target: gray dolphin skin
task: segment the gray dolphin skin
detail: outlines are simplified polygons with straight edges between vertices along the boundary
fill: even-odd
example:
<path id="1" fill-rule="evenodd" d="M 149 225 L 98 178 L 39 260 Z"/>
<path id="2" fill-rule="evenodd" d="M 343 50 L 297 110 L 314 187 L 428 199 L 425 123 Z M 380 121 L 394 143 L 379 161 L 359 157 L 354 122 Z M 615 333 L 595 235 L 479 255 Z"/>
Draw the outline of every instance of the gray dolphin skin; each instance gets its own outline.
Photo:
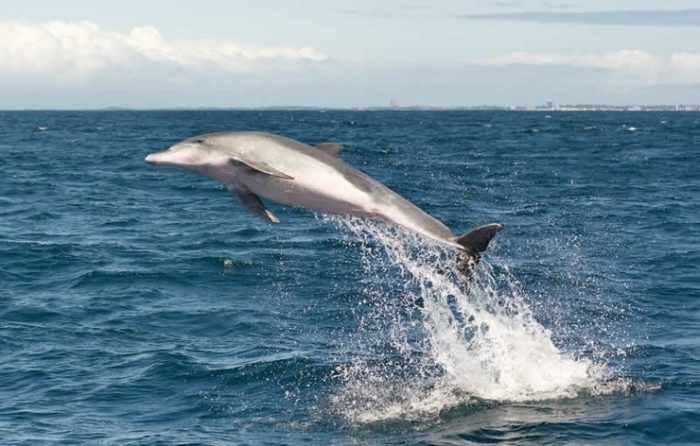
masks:
<path id="1" fill-rule="evenodd" d="M 385 186 L 363 173 L 349 166 L 337 157 L 343 147 L 338 144 L 324 143 L 315 147 L 281 136 L 259 132 L 221 132 L 192 137 L 174 145 L 166 151 L 150 154 L 145 159 L 146 163 L 182 168 L 212 179 L 224 185 L 250 212 L 271 223 L 279 223 L 278 218 L 264 206 L 261 198 L 287 205 L 303 208 L 322 213 L 348 215 L 380 220 L 422 235 L 457 250 L 457 266 L 465 276 L 469 276 L 489 242 L 502 226 L 494 223 L 480 227 L 458 237 L 445 225 Z"/>

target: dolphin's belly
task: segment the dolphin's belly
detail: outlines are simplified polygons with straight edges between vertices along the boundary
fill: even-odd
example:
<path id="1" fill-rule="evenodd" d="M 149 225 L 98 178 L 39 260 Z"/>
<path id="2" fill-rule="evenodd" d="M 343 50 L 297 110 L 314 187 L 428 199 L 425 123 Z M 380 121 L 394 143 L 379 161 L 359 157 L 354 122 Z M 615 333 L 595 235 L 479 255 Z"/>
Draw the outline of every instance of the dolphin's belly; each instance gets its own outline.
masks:
<path id="1" fill-rule="evenodd" d="M 252 174 L 241 179 L 246 187 L 260 197 L 279 203 L 329 214 L 337 214 L 364 217 L 381 220 L 396 225 L 446 244 L 454 245 L 453 239 L 454 235 L 446 226 L 397 194 L 379 183 L 358 184 L 347 180 L 346 177 L 333 171 L 329 172 L 318 171 L 313 175 L 300 175 L 292 180 Z"/>
<path id="2" fill-rule="evenodd" d="M 287 205 L 304 208 L 323 213 L 365 217 L 382 220 L 452 246 L 454 234 L 445 225 L 382 184 L 336 159 L 321 159 L 296 153 L 295 156 L 280 156 L 278 152 L 276 157 L 271 156 L 264 161 L 293 179 L 283 178 L 240 169 L 235 176 L 238 182 L 257 195 L 265 199 Z"/>
<path id="3" fill-rule="evenodd" d="M 374 201 L 370 195 L 351 184 L 340 175 L 334 172 L 317 171 L 314 175 L 299 175 L 291 180 L 254 174 L 245 176 L 241 181 L 249 190 L 265 199 L 287 205 L 304 208 L 323 213 L 336 214 L 345 214 L 359 216 L 376 217 L 377 209 Z"/>

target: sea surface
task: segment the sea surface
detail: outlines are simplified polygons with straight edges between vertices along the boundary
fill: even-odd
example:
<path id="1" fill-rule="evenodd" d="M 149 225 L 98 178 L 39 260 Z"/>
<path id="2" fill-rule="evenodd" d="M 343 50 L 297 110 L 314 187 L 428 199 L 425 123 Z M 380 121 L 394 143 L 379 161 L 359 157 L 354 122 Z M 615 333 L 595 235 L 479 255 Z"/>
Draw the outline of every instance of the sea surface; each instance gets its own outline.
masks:
<path id="1" fill-rule="evenodd" d="M 503 443 L 520 445 L 601 444 L 700 444 L 700 113 L 612 112 L 280 111 L 210 111 L 0 112 L 0 445 L 455 445 Z M 143 157 L 193 135 L 225 130 L 257 130 L 281 134 L 307 143 L 338 142 L 346 147 L 340 158 L 392 188 L 459 233 L 481 224 L 498 222 L 503 225 L 469 284 L 458 280 L 451 252 L 426 240 L 379 223 L 268 204 L 282 223 L 270 225 L 247 213 L 221 185 L 182 170 L 146 165 Z"/>

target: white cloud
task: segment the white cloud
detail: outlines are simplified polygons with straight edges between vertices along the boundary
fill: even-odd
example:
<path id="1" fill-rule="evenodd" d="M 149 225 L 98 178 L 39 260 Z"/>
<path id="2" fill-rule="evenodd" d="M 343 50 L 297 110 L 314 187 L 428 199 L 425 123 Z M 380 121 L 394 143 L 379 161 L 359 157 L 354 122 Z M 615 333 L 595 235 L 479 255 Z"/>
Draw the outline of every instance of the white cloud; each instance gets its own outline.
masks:
<path id="1" fill-rule="evenodd" d="M 516 52 L 476 61 L 477 65 L 494 66 L 523 65 L 546 66 L 563 66 L 609 70 L 622 80 L 629 82 L 647 84 L 675 84 L 679 83 L 700 84 L 700 53 L 688 53 L 680 52 L 667 55 L 655 55 L 642 50 L 623 49 L 604 53 L 592 54 L 531 53 L 527 52 Z"/>
<path id="2" fill-rule="evenodd" d="M 687 9 L 673 9 L 669 10 L 661 9 L 626 10 L 553 12 L 541 11 L 528 11 L 504 13 L 470 14 L 462 14 L 457 17 L 472 20 L 489 20 L 533 22 L 546 24 L 551 23 L 570 23 L 580 25 L 634 26 L 663 26 L 667 27 L 678 26 L 684 26 L 695 27 L 700 26 L 700 8 L 689 8 Z M 545 1 L 547 7 L 556 7 L 557 5 L 548 5 Z M 572 5 L 562 4 L 566 7 Z"/>
<path id="3" fill-rule="evenodd" d="M 79 82 L 94 79 L 116 71 L 123 74 L 137 73 L 155 66 L 165 67 L 172 76 L 177 76 L 190 72 L 210 71 L 221 73 L 253 72 L 274 69 L 289 69 L 302 62 L 318 62 L 328 59 L 326 55 L 311 47 L 261 47 L 240 45 L 233 42 L 209 40 L 167 40 L 155 27 L 146 25 L 134 28 L 127 34 L 105 31 L 96 24 L 88 21 L 68 22 L 56 21 L 41 23 L 29 23 L 10 21 L 0 21 L 0 76 L 17 78 L 38 77 L 46 81 Z"/>
<path id="4" fill-rule="evenodd" d="M 688 83 L 693 84 L 700 83 L 700 53 L 695 53 L 682 52 L 678 53 L 673 53 L 668 60 L 669 68 L 675 72 L 678 82 L 683 83 Z"/>

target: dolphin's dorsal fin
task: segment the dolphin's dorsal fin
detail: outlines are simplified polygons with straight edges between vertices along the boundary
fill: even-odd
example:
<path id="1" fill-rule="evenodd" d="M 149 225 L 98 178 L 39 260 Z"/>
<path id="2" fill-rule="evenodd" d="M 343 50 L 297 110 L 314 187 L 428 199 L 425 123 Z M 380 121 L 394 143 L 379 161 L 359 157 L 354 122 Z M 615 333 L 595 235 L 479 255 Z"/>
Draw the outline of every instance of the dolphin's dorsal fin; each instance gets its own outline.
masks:
<path id="1" fill-rule="evenodd" d="M 282 172 L 272 167 L 266 163 L 262 162 L 247 160 L 239 159 L 241 158 L 231 157 L 230 163 L 234 165 L 241 166 L 251 169 L 257 172 L 273 176 L 284 179 L 294 179 L 293 177 Z"/>
<path id="2" fill-rule="evenodd" d="M 333 156 L 338 156 L 342 152 L 344 148 L 341 144 L 337 143 L 327 142 L 317 144 L 317 148 L 327 154 Z"/>
<path id="3" fill-rule="evenodd" d="M 258 196 L 246 189 L 232 188 L 230 186 L 229 190 L 246 208 L 249 211 L 260 218 L 271 223 L 279 223 L 279 219 L 270 211 L 264 206 L 261 200 Z"/>

